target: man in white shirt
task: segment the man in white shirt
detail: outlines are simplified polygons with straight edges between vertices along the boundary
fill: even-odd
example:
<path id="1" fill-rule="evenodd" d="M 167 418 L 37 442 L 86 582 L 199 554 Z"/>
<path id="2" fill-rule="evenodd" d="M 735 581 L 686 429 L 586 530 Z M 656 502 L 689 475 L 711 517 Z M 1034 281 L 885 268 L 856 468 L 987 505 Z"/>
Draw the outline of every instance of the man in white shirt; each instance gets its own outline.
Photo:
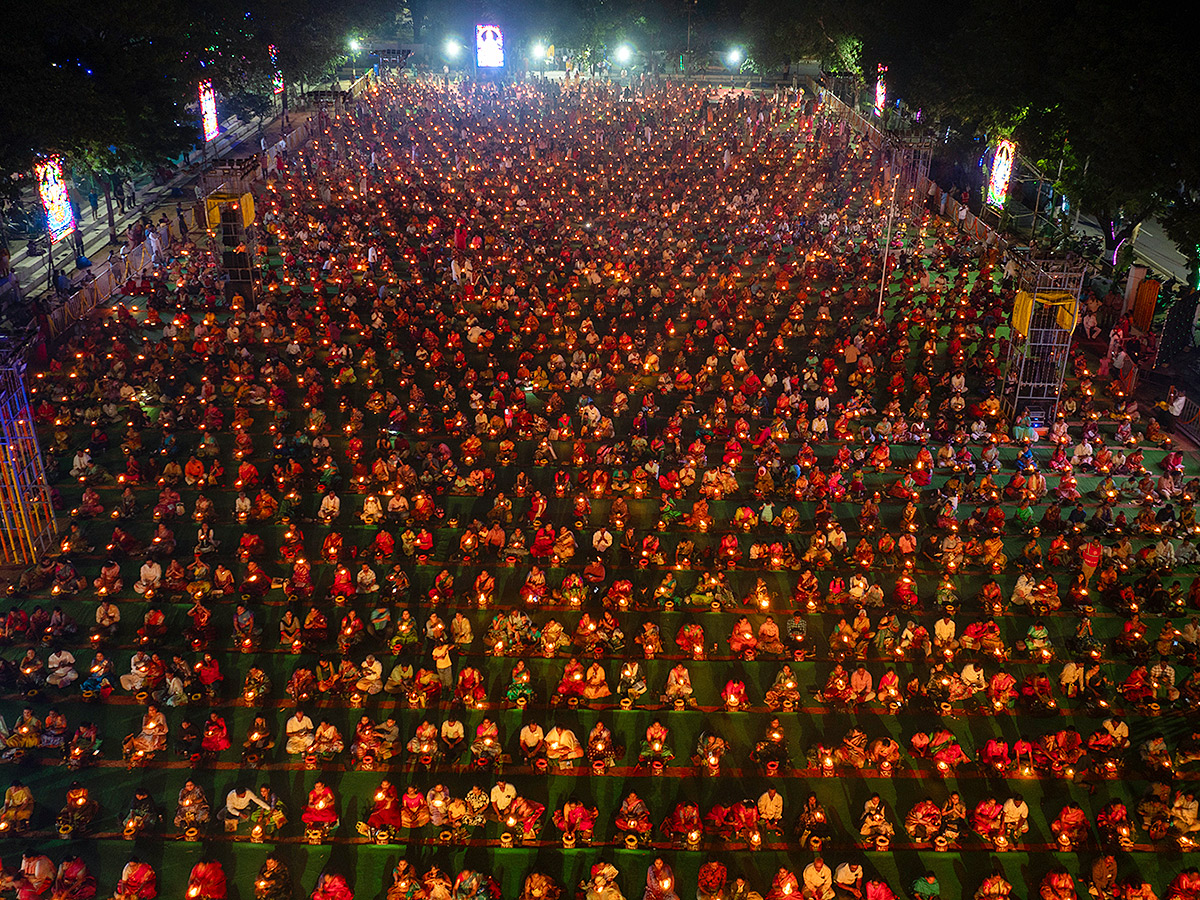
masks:
<path id="1" fill-rule="evenodd" d="M 446 756 L 453 759 L 461 749 L 465 736 L 465 730 L 462 722 L 452 715 L 447 720 L 443 721 L 440 730 L 441 739 L 446 748 Z"/>
<path id="2" fill-rule="evenodd" d="M 436 666 L 436 671 L 444 694 L 449 695 L 453 690 L 453 678 L 452 661 L 450 655 L 451 647 L 450 643 L 440 643 L 432 649 L 432 656 Z"/>
<path id="3" fill-rule="evenodd" d="M 517 794 L 516 787 L 501 779 L 491 788 L 490 797 L 492 811 L 497 819 L 503 819 Z"/>
<path id="4" fill-rule="evenodd" d="M 286 752 L 293 755 L 305 754 L 314 742 L 314 727 L 312 719 L 305 714 L 301 709 L 297 709 L 294 715 L 288 719 L 285 727 L 286 737 Z"/>
<path id="5" fill-rule="evenodd" d="M 119 623 L 121 618 L 119 607 L 107 598 L 98 603 L 95 616 L 97 627 L 103 630 L 110 637 L 115 635 L 116 627 Z"/>
<path id="6" fill-rule="evenodd" d="M 130 672 L 120 677 L 120 683 L 123 689 L 130 692 L 140 691 L 145 684 L 151 657 L 143 651 L 139 650 L 132 655 L 130 662 Z"/>
<path id="7" fill-rule="evenodd" d="M 802 871 L 802 900 L 831 900 L 834 896 L 832 871 L 824 865 L 822 857 L 818 856 Z"/>
<path id="8" fill-rule="evenodd" d="M 1124 749 L 1129 747 L 1129 726 L 1121 719 L 1115 716 L 1104 720 L 1103 726 L 1111 738 L 1113 742 L 1114 749 Z"/>
<path id="9" fill-rule="evenodd" d="M 564 767 L 570 766 L 574 760 L 583 758 L 583 750 L 574 732 L 568 728 L 555 725 L 545 736 L 547 750 L 546 751 L 547 758 L 552 762 Z"/>
<path id="10" fill-rule="evenodd" d="M 862 890 L 863 880 L 863 868 L 858 862 L 847 861 L 840 864 L 837 868 L 834 875 L 834 884 L 836 895 L 844 900 L 861 900 L 863 894 Z"/>
<path id="11" fill-rule="evenodd" d="M 777 829 L 782 818 L 783 812 L 783 796 L 776 791 L 775 787 L 771 786 L 760 796 L 757 803 L 760 822 L 767 828 Z"/>
<path id="12" fill-rule="evenodd" d="M 1188 623 L 1184 625 L 1181 631 L 1181 640 L 1191 648 L 1195 648 L 1200 645 L 1200 617 L 1192 616 Z M 1190 541 L 1184 541 L 1185 546 L 1190 546 Z"/>
<path id="13" fill-rule="evenodd" d="M 318 515 L 324 524 L 329 524 L 339 516 L 340 512 L 340 499 L 335 492 L 330 491 L 322 499 Z"/>
<path id="14" fill-rule="evenodd" d="M 519 735 L 519 744 L 522 755 L 527 761 L 545 753 L 545 733 L 541 725 L 535 721 L 530 721 L 522 729 Z"/>
<path id="15" fill-rule="evenodd" d="M 241 822 L 248 818 L 250 814 L 250 806 L 255 805 L 264 810 L 269 810 L 268 806 L 260 799 L 254 791 L 240 787 L 236 787 L 227 794 L 225 806 L 219 814 L 219 818 L 225 821 Z"/>
<path id="16" fill-rule="evenodd" d="M 1180 791 L 1176 795 L 1171 812 L 1172 826 L 1183 835 L 1200 830 L 1200 823 L 1198 819 L 1200 812 L 1200 805 L 1191 791 Z"/>
<path id="17" fill-rule="evenodd" d="M 135 592 L 142 594 L 159 587 L 162 576 L 162 568 L 155 560 L 147 560 L 141 567 L 139 580 L 133 585 Z"/>
<path id="18" fill-rule="evenodd" d="M 961 673 L 961 678 L 965 686 L 973 692 L 983 691 L 986 686 L 986 678 L 981 666 L 972 661 L 967 663 L 964 667 Z"/>
<path id="19" fill-rule="evenodd" d="M 1086 670 L 1084 666 L 1074 660 L 1070 660 L 1063 666 L 1059 678 L 1060 686 L 1067 697 L 1075 697 L 1083 687 Z"/>
<path id="20" fill-rule="evenodd" d="M 1028 822 L 1029 810 L 1021 794 L 1015 794 L 1004 802 L 1002 817 L 1003 827 L 1006 833 L 1016 836 L 1022 835 L 1028 831 Z"/>
<path id="21" fill-rule="evenodd" d="M 1186 396 L 1181 392 L 1173 392 L 1173 395 L 1167 406 L 1169 412 L 1174 418 L 1178 418 L 1181 414 L 1186 403 Z M 1124 354 L 1124 349 L 1118 357 Z"/>
<path id="22" fill-rule="evenodd" d="M 959 646 L 956 640 L 956 622 L 948 613 L 935 622 L 934 636 L 935 640 L 935 647 L 939 650 L 947 649 L 956 650 Z"/>
<path id="23" fill-rule="evenodd" d="M 48 672 L 46 680 L 49 685 L 60 688 L 66 688 L 78 678 L 78 674 L 75 668 L 75 658 L 68 650 L 56 648 L 48 658 L 47 668 Z"/>

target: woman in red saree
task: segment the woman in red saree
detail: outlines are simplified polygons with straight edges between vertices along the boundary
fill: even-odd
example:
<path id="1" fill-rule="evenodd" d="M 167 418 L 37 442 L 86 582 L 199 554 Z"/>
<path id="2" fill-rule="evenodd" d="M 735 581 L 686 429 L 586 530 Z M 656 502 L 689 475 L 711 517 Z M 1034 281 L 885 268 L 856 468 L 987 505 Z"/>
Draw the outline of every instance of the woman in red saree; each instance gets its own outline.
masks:
<path id="1" fill-rule="evenodd" d="M 209 860 L 202 860 L 194 865 L 190 874 L 186 897 L 190 900 L 224 900 L 227 892 L 226 877 L 220 862 Z"/>
<path id="2" fill-rule="evenodd" d="M 987 692 L 989 700 L 997 711 L 1005 707 L 1011 707 L 1019 693 L 1015 690 L 1016 678 L 1002 668 L 992 678 L 988 685 Z"/>
<path id="3" fill-rule="evenodd" d="M 576 658 L 571 658 L 566 665 L 563 675 L 558 685 L 556 693 L 560 697 L 583 696 L 587 684 L 585 678 L 586 672 L 581 663 Z"/>
<path id="4" fill-rule="evenodd" d="M 367 819 L 367 825 L 372 828 L 402 827 L 402 818 L 399 798 L 396 789 L 390 782 L 385 780 L 374 795 L 372 809 Z"/>
<path id="5" fill-rule="evenodd" d="M 338 820 L 335 796 L 331 789 L 324 785 L 323 782 L 317 781 L 309 794 L 307 804 L 301 815 L 301 821 L 308 825 L 334 825 Z"/>
<path id="6" fill-rule="evenodd" d="M 1000 832 L 1003 808 L 1001 804 L 994 799 L 989 797 L 980 802 L 972 813 L 972 828 L 986 840 L 991 840 Z"/>
<path id="7" fill-rule="evenodd" d="M 1051 828 L 1055 835 L 1066 834 L 1073 844 L 1086 838 L 1088 831 L 1088 821 L 1082 807 L 1070 801 L 1062 810 L 1059 815 L 1051 824 Z"/>
<path id="8" fill-rule="evenodd" d="M 354 895 L 343 875 L 331 873 L 323 873 L 319 878 L 311 896 L 311 900 L 353 900 Z"/>
<path id="9" fill-rule="evenodd" d="M 157 882 L 156 873 L 152 866 L 133 857 L 124 867 L 120 879 L 115 887 L 114 900 L 154 900 L 157 895 Z"/>
<path id="10" fill-rule="evenodd" d="M 91 874 L 86 864 L 77 856 L 69 856 L 60 864 L 55 881 L 51 890 L 51 900 L 92 900 L 97 893 L 96 879 Z"/>
<path id="11" fill-rule="evenodd" d="M 205 724 L 201 745 L 202 749 L 206 752 L 215 754 L 229 748 L 230 744 L 226 722 L 215 712 L 211 712 Z"/>
<path id="12" fill-rule="evenodd" d="M 561 810 L 555 812 L 553 819 L 555 826 L 566 836 L 580 835 L 586 839 L 590 837 L 594 830 L 598 812 L 595 807 L 588 807 L 580 801 L 567 800 Z"/>

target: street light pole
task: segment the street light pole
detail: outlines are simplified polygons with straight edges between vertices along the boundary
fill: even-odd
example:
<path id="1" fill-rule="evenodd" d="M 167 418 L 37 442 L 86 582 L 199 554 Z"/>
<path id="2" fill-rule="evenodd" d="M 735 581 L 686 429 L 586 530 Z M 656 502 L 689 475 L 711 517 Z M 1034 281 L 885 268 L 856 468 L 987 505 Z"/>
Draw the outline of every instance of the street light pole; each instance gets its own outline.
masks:
<path id="1" fill-rule="evenodd" d="M 883 253 L 881 270 L 879 299 L 877 306 L 877 319 L 882 318 L 883 303 L 887 277 L 887 266 L 890 249 L 890 239 L 895 211 L 896 192 L 898 185 L 898 172 L 893 178 L 893 189 L 889 209 L 885 240 L 883 247 Z"/>

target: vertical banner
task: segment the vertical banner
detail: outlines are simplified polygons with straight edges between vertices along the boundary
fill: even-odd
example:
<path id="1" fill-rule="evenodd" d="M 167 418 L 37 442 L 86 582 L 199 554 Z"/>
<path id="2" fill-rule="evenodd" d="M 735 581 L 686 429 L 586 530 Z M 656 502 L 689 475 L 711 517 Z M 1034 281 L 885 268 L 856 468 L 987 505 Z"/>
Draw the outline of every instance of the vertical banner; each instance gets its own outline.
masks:
<path id="1" fill-rule="evenodd" d="M 56 241 L 69 234 L 75 227 L 75 220 L 63 175 L 62 159 L 58 156 L 52 156 L 35 164 L 34 168 L 40 198 L 47 217 L 47 223 L 52 242 Z"/>
<path id="2" fill-rule="evenodd" d="M 283 75 L 278 66 L 278 53 L 276 45 L 270 43 L 268 50 L 273 71 L 272 80 L 273 93 L 277 95 L 283 93 L 284 89 L 284 82 Z"/>
<path id="3" fill-rule="evenodd" d="M 1001 140 L 997 146 L 994 156 L 992 168 L 987 191 L 986 201 L 988 205 L 1002 209 L 1005 203 L 1015 157 L 1016 145 L 1008 140 Z"/>
<path id="4" fill-rule="evenodd" d="M 877 80 L 875 88 L 874 113 L 877 116 L 882 116 L 887 100 L 887 94 L 886 75 L 889 67 L 883 64 L 879 64 L 877 70 Z"/>
<path id="5" fill-rule="evenodd" d="M 203 128 L 203 135 L 206 142 L 214 139 L 219 132 L 214 90 L 211 80 L 206 79 L 199 83 L 199 96 Z"/>

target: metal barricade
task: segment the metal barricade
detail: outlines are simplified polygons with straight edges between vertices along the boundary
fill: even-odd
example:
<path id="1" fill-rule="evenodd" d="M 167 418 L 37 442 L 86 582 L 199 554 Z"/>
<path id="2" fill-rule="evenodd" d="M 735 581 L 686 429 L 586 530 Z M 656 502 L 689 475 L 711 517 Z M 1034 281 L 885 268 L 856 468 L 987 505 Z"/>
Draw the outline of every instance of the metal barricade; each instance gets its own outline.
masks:
<path id="1" fill-rule="evenodd" d="M 1193 444 L 1200 445 L 1200 403 L 1190 398 L 1186 398 L 1181 413 L 1175 420 L 1175 428 L 1189 438 Z"/>
<path id="2" fill-rule="evenodd" d="M 45 336 L 47 340 L 53 340 L 67 331 L 99 305 L 105 302 L 131 277 L 138 277 L 152 266 L 152 256 L 148 243 L 144 242 L 129 251 L 124 260 L 116 259 L 94 268 L 92 279 L 83 283 L 59 305 L 48 312 L 47 319 L 50 333 Z"/>

